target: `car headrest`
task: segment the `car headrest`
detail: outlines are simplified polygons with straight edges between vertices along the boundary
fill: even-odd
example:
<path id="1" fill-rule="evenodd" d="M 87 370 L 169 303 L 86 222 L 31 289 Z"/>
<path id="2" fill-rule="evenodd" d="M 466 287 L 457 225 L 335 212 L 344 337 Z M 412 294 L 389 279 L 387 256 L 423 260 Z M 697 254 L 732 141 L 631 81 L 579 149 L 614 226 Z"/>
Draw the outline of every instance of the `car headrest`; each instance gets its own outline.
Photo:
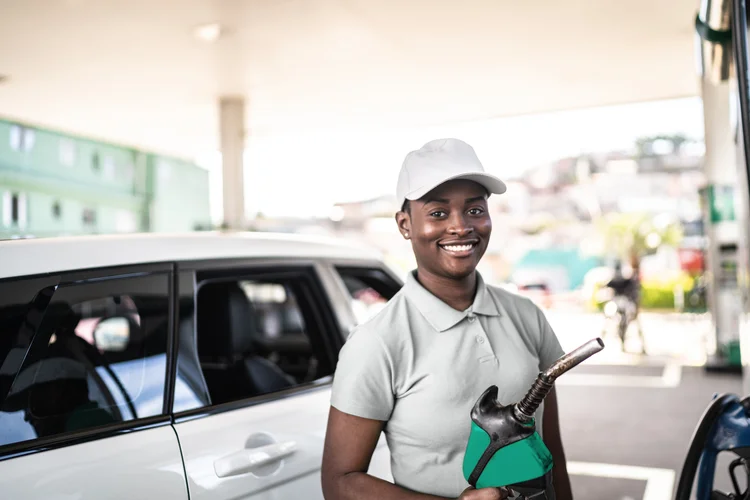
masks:
<path id="1" fill-rule="evenodd" d="M 306 331 L 304 320 L 298 308 L 293 304 L 287 304 L 283 310 L 283 332 L 289 334 L 304 334 Z"/>
<path id="2" fill-rule="evenodd" d="M 197 303 L 198 351 L 199 356 L 238 358 L 250 354 L 253 348 L 253 340 L 257 333 L 257 319 L 253 305 L 236 282 L 207 283 L 199 289 Z"/>

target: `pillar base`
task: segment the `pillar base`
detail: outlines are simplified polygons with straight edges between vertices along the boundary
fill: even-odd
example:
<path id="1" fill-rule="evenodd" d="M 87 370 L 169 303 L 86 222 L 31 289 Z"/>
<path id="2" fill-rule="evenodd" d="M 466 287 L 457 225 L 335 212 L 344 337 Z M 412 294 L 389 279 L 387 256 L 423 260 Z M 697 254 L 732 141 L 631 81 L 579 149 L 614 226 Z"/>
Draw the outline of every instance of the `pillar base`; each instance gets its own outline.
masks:
<path id="1" fill-rule="evenodd" d="M 733 374 L 741 376 L 743 372 L 742 365 L 737 364 L 722 356 L 710 356 L 704 366 L 704 370 L 708 373 Z"/>

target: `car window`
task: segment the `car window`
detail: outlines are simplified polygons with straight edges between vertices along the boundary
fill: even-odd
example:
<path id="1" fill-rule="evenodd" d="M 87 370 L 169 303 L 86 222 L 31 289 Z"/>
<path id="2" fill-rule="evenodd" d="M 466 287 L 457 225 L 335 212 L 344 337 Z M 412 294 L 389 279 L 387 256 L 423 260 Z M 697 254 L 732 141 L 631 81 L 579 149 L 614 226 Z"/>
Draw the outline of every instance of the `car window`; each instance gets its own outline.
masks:
<path id="1" fill-rule="evenodd" d="M 380 311 L 400 288 L 400 284 L 380 269 L 361 267 L 335 267 L 349 294 L 351 308 L 357 324 L 364 323 Z"/>
<path id="2" fill-rule="evenodd" d="M 387 304 L 387 299 L 361 279 L 353 276 L 342 276 L 345 285 L 350 297 L 350 302 L 357 324 L 364 323 L 379 312 Z"/>
<path id="3" fill-rule="evenodd" d="M 0 346 L 2 365 L 0 372 L 0 437 L 0 446 L 40 438 L 162 414 L 166 373 L 166 352 L 169 323 L 169 280 L 166 274 L 106 279 L 62 285 L 54 291 L 30 342 L 23 340 L 24 332 L 18 326 L 18 321 L 29 323 L 33 309 L 26 306 L 24 319 L 6 312 L 13 310 L 23 311 L 12 299 L 17 284 L 0 285 L 0 317 L 6 318 L 0 331 L 5 340 Z"/>
<path id="4" fill-rule="evenodd" d="M 213 405 L 249 398 L 293 388 L 332 374 L 333 364 L 326 340 L 334 335 L 321 318 L 327 303 L 320 300 L 323 296 L 322 290 L 310 273 L 278 275 L 270 271 L 266 274 L 233 278 L 207 279 L 200 281 L 197 294 L 197 341 L 200 364 Z"/>

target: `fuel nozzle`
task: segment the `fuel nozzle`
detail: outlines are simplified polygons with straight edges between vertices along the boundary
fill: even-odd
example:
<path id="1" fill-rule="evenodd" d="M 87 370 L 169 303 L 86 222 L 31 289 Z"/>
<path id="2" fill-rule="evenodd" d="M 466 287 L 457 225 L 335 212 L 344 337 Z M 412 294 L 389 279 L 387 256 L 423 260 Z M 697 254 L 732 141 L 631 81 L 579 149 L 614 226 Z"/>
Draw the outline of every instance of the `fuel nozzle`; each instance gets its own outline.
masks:
<path id="1" fill-rule="evenodd" d="M 594 338 L 573 351 L 562 356 L 546 370 L 540 373 L 531 388 L 522 400 L 514 406 L 513 412 L 515 417 L 522 423 L 527 423 L 531 421 L 536 411 L 544 399 L 551 390 L 556 379 L 563 374 L 598 352 L 604 348 L 604 344 L 601 338 Z"/>

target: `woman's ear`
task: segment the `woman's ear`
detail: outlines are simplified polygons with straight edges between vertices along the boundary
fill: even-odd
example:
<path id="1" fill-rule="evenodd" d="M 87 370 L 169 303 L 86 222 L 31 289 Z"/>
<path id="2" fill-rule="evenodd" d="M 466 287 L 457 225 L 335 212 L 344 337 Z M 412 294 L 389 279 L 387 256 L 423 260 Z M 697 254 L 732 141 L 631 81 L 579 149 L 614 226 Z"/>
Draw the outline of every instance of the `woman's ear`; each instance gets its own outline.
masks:
<path id="1" fill-rule="evenodd" d="M 395 219 L 400 232 L 405 239 L 410 239 L 411 231 L 411 226 L 410 215 L 406 212 L 400 211 L 395 214 Z"/>

